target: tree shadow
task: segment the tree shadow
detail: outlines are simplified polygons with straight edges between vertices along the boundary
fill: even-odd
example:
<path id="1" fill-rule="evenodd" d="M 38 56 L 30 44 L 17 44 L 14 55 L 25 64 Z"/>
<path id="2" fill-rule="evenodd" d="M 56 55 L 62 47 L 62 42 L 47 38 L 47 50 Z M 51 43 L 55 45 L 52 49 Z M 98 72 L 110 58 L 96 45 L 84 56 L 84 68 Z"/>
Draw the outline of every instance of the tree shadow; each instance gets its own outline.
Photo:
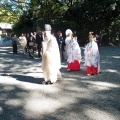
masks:
<path id="1" fill-rule="evenodd" d="M 112 65 L 107 62 L 112 62 L 115 58 L 106 60 L 106 58 L 114 55 L 119 56 L 118 51 L 115 47 L 116 52 L 113 48 L 107 48 L 102 48 L 100 53 L 104 55 L 100 58 L 106 62 L 101 64 L 101 73 L 97 75 L 93 76 L 86 76 L 86 72 L 85 67 L 81 66 L 81 71 L 71 72 L 67 72 L 66 69 L 67 65 L 65 61 L 63 68 L 62 66 L 61 71 L 63 76 L 63 80 L 57 82 L 57 83 L 50 86 L 39 86 L 43 80 L 43 78 L 37 78 L 29 76 L 14 74 L 7 75 L 7 73 L 2 74 L 2 76 L 8 76 L 14 78 L 19 81 L 24 82 L 37 84 L 39 89 L 30 89 L 32 88 L 26 89 L 25 87 L 18 84 L 11 84 L 5 83 L 0 83 L 0 119 L 3 120 L 101 120 L 119 120 L 120 116 L 120 89 L 119 68 L 117 67 L 119 63 L 119 59 L 116 59 L 116 64 Z M 28 66 L 32 63 L 23 62 Z M 108 53 L 109 50 L 115 52 Z M 5 70 L 9 69 L 8 65 Z M 25 71 L 25 74 L 30 73 Z M 115 69 L 117 71 L 111 71 Z"/>

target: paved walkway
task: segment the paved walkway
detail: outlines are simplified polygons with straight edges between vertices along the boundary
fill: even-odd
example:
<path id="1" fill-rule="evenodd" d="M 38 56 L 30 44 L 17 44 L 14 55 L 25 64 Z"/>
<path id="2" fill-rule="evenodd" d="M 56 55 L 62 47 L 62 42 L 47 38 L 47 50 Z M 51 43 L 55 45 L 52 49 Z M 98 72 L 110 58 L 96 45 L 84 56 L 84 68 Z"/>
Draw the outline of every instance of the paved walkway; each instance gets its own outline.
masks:
<path id="1" fill-rule="evenodd" d="M 12 54 L 12 50 L 11 47 L 1 47 L 0 50 L 0 120 L 120 120 L 120 47 L 102 47 L 100 51 L 101 57 L 101 74 L 94 76 L 86 76 L 85 69 L 83 66 L 83 60 L 81 66 L 81 71 L 75 72 L 67 72 L 66 70 L 67 62 L 62 63 L 62 67 L 61 70 L 63 78 L 56 83 L 52 85 L 42 85 L 43 77 L 41 67 L 41 59 L 29 59 L 27 55 L 21 55 L 23 54 L 16 55 Z M 83 47 L 82 49 L 82 55 L 83 53 Z"/>

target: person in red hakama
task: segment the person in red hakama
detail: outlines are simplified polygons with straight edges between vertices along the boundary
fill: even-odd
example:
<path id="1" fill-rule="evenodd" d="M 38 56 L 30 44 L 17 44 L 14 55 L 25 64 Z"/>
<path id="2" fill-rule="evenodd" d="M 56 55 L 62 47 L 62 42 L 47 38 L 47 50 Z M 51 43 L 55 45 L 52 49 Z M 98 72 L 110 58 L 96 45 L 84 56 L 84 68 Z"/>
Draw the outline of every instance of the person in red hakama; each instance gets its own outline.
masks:
<path id="1" fill-rule="evenodd" d="M 66 47 L 67 54 L 68 56 L 67 60 L 68 64 L 67 69 L 69 71 L 79 71 L 80 70 L 80 66 L 81 54 L 81 50 L 77 42 L 74 37 L 73 38 L 72 32 L 69 28 L 67 31 L 66 29 L 66 36 L 67 36 L 65 41 L 67 46 Z"/>
<path id="2" fill-rule="evenodd" d="M 90 42 L 86 45 L 84 53 L 85 57 L 85 64 L 83 65 L 85 65 L 87 69 L 86 68 L 87 75 L 94 75 L 99 73 L 100 69 L 100 56 L 97 43 L 95 42 L 93 32 L 90 32 L 89 35 L 89 40 Z"/>

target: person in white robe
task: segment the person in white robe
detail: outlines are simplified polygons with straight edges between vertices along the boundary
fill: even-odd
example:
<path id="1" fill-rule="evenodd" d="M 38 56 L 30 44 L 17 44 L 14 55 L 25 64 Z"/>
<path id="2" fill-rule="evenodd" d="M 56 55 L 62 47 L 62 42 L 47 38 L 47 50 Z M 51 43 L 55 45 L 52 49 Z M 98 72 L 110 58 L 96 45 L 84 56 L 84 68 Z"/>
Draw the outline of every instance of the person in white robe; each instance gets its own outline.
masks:
<path id="1" fill-rule="evenodd" d="M 65 48 L 64 57 L 67 61 L 68 55 L 68 46 L 71 40 L 72 34 L 73 34 L 71 30 L 69 29 L 67 29 L 65 33 L 66 34 L 65 43 Z"/>
<path id="2" fill-rule="evenodd" d="M 61 67 L 60 56 L 59 49 L 56 38 L 51 34 L 51 26 L 49 24 L 45 24 L 45 34 L 46 36 L 43 42 L 42 43 L 42 68 L 45 81 L 44 80 L 43 84 L 48 84 L 55 83 L 57 81 L 58 77 L 61 77 L 60 69 Z"/>
<path id="3" fill-rule="evenodd" d="M 96 43 L 94 39 L 93 32 L 92 32 L 90 33 L 89 34 L 89 40 L 90 42 L 86 45 L 84 53 L 85 59 L 85 63 L 83 64 L 87 67 L 86 72 L 87 70 L 87 75 L 94 75 L 99 73 L 100 71 L 100 56 L 97 43 Z"/>
<path id="4" fill-rule="evenodd" d="M 73 38 L 72 31 L 70 30 L 66 30 L 66 37 L 67 35 L 66 40 L 66 48 L 68 57 L 67 60 L 68 64 L 67 69 L 69 71 L 76 71 L 80 70 L 80 62 L 82 57 L 81 56 L 81 50 L 75 38 L 74 36 Z"/>
<path id="5" fill-rule="evenodd" d="M 23 34 L 22 32 L 22 34 L 19 38 L 18 40 L 20 45 L 21 50 L 22 48 L 23 54 L 27 53 L 25 51 L 26 44 L 27 46 L 27 41 L 25 36 Z"/>

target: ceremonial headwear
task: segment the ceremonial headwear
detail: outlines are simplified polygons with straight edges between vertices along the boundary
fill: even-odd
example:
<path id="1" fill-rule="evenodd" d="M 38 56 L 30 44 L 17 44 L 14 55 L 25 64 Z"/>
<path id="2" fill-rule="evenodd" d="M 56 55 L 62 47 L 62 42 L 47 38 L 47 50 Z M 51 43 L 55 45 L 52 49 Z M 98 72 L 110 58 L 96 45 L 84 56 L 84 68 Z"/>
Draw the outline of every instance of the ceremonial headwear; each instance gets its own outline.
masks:
<path id="1" fill-rule="evenodd" d="M 46 37 L 50 37 L 51 35 L 51 26 L 48 24 L 46 24 L 44 25 Z"/>
<path id="2" fill-rule="evenodd" d="M 44 29 L 45 27 L 45 31 L 51 31 L 52 28 L 51 27 L 49 24 L 45 24 Z"/>
<path id="3" fill-rule="evenodd" d="M 69 29 L 67 29 L 65 33 L 66 35 L 66 37 L 69 33 L 72 34 L 72 31 Z"/>

